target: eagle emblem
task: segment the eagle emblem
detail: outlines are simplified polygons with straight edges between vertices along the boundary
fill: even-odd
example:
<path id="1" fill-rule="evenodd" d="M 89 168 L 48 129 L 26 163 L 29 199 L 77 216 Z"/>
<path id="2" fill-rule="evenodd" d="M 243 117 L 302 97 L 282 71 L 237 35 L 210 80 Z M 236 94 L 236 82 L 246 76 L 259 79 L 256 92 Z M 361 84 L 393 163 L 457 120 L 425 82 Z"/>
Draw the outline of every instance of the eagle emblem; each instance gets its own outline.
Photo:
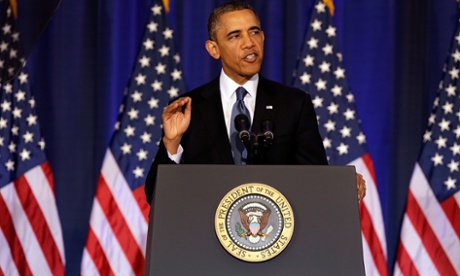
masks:
<path id="1" fill-rule="evenodd" d="M 263 231 L 266 227 L 268 223 L 271 211 L 268 207 L 261 203 L 257 202 L 252 202 L 245 205 L 238 209 L 240 216 L 241 223 L 245 230 L 238 233 L 243 237 L 247 237 L 248 241 L 254 244 L 259 242 L 260 240 L 264 241 L 271 231 L 274 228 L 270 225 L 265 233 Z"/>

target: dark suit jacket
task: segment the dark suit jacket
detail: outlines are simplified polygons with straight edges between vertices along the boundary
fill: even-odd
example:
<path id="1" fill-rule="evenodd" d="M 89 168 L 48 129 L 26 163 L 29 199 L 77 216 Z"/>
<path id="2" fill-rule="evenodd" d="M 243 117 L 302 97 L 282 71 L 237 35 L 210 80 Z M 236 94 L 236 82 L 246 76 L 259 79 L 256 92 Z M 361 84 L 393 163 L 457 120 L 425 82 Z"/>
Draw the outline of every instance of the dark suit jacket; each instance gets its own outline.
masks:
<path id="1" fill-rule="evenodd" d="M 316 115 L 309 95 L 299 89 L 283 85 L 266 79 L 260 76 L 258 87 L 254 117 L 251 132 L 262 132 L 262 121 L 269 120 L 273 122 L 273 132 L 275 137 L 272 145 L 268 149 L 263 159 L 263 164 L 290 164 L 327 165 L 327 160 L 321 137 L 318 130 Z M 186 164 L 234 164 L 229 138 L 227 132 L 223 111 L 220 93 L 219 78 L 210 82 L 183 95 L 192 97 L 192 110 L 190 126 L 182 138 L 181 143 L 184 150 L 181 163 Z M 163 143 L 161 142 L 156 156 L 146 180 L 145 189 L 147 200 L 150 204 L 154 188 L 158 164 L 175 164 L 169 158 Z"/>

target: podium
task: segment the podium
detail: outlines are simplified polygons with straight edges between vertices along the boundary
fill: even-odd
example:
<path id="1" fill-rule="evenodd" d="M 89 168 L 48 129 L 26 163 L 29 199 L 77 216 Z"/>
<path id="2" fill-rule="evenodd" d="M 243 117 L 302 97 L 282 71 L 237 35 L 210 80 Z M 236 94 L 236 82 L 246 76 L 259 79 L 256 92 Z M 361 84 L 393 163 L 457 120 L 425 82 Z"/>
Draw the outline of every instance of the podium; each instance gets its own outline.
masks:
<path id="1" fill-rule="evenodd" d="M 145 275 L 311 275 L 365 275 L 363 259 L 361 234 L 355 174 L 355 168 L 351 166 L 311 166 L 295 165 L 291 166 L 255 165 L 246 166 L 226 165 L 159 165 L 154 196 L 150 215 L 147 246 Z M 266 261 L 250 262 L 236 258 L 229 253 L 220 242 L 215 227 L 216 211 L 225 195 L 236 187 L 248 183 L 260 183 L 272 187 L 283 194 L 291 206 L 294 216 L 294 229 L 289 243 L 280 254 Z"/>

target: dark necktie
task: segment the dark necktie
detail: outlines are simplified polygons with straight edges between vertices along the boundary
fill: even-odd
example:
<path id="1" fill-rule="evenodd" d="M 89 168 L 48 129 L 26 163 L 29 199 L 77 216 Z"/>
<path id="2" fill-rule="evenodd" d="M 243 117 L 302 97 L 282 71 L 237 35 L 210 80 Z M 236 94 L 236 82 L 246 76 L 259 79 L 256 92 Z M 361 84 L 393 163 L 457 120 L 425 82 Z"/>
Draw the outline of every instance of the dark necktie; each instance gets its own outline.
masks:
<path id="1" fill-rule="evenodd" d="M 232 148 L 234 160 L 235 164 L 246 164 L 247 151 L 244 145 L 239 136 L 234 124 L 234 119 L 237 115 L 242 114 L 246 115 L 251 122 L 251 120 L 249 111 L 244 103 L 244 96 L 248 93 L 243 87 L 239 87 L 236 91 L 237 98 L 235 104 L 233 105 L 231 117 L 230 128 L 230 137 Z"/>

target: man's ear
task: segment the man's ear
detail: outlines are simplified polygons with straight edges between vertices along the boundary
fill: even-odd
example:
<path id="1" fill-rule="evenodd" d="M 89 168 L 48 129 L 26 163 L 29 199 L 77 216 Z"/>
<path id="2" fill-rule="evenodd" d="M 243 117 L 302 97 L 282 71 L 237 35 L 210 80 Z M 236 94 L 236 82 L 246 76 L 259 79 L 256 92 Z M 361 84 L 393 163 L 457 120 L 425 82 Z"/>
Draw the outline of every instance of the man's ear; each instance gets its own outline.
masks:
<path id="1" fill-rule="evenodd" d="M 215 59 L 219 59 L 220 57 L 220 53 L 219 48 L 216 42 L 211 40 L 207 40 L 205 44 L 205 47 L 209 54 Z"/>

